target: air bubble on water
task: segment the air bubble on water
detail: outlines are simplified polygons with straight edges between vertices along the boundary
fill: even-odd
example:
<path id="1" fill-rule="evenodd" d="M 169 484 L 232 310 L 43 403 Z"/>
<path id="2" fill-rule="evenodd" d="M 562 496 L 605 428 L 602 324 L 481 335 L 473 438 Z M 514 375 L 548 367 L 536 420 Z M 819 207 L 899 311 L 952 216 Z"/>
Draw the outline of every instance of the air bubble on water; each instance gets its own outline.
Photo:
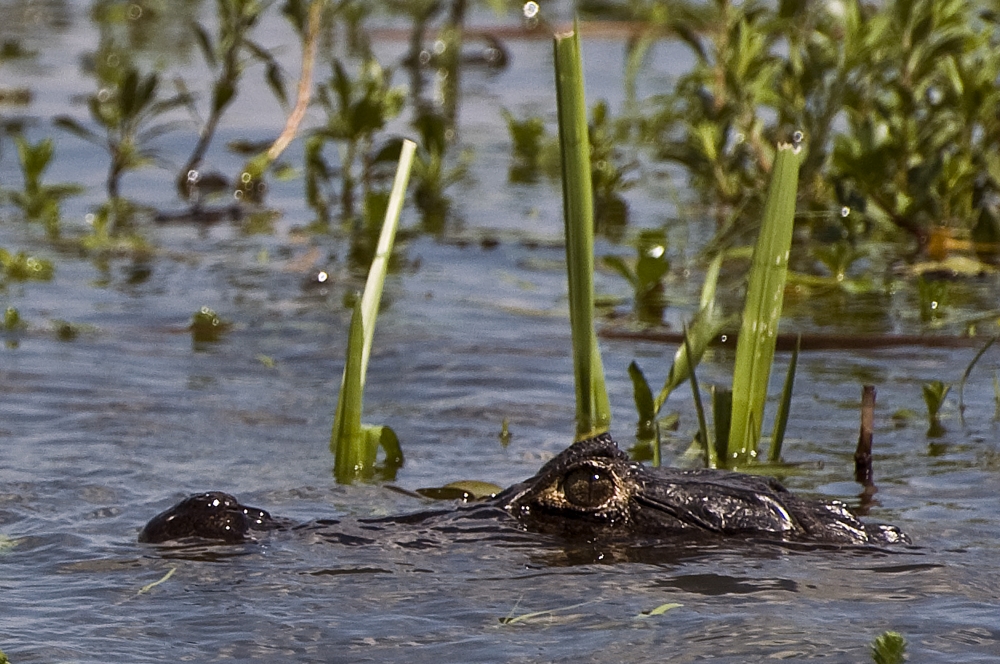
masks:
<path id="1" fill-rule="evenodd" d="M 665 251 L 665 247 L 661 245 L 651 246 L 647 251 L 647 255 L 652 258 L 657 259 L 664 255 Z"/>
<path id="2" fill-rule="evenodd" d="M 133 4 L 129 7 L 128 14 L 128 18 L 131 20 L 135 20 L 139 19 L 142 15 L 142 7 L 137 4 Z"/>
<path id="3" fill-rule="evenodd" d="M 796 130 L 792 136 L 793 143 L 797 145 L 801 143 L 804 139 L 804 133 L 800 130 Z"/>
<path id="4" fill-rule="evenodd" d="M 939 305 L 940 304 L 936 301 L 932 301 L 931 303 L 930 301 L 930 310 L 934 310 L 938 309 Z"/>
<path id="5" fill-rule="evenodd" d="M 200 173 L 194 169 L 190 169 L 187 174 L 187 183 L 192 184 L 197 183 L 200 179 Z"/>
<path id="6" fill-rule="evenodd" d="M 241 176 L 241 181 L 245 184 L 250 182 L 252 178 L 252 175 L 248 172 L 243 172 Z"/>
<path id="7" fill-rule="evenodd" d="M 93 213 L 89 213 L 85 215 L 84 219 L 86 224 L 89 225 L 93 225 L 95 221 L 95 216 Z"/>
<path id="8" fill-rule="evenodd" d="M 243 191 L 241 190 L 238 190 L 234 191 L 234 198 L 237 200 L 241 200 L 243 197 Z"/>
<path id="9" fill-rule="evenodd" d="M 851 208 L 848 206 L 843 206 L 840 213 L 841 217 L 845 218 L 849 216 L 851 212 Z"/>
<path id="10" fill-rule="evenodd" d="M 537 2 L 531 1 L 525 3 L 523 7 L 523 14 L 526 19 L 534 19 L 538 15 L 540 8 Z"/>
<path id="11" fill-rule="evenodd" d="M 104 102 L 108 101 L 111 97 L 112 93 L 110 89 L 105 87 L 100 89 L 97 93 L 97 98 L 99 102 Z"/>
<path id="12" fill-rule="evenodd" d="M 439 39 L 434 42 L 433 47 L 434 53 L 437 55 L 442 55 L 446 50 L 447 46 L 445 40 Z"/>
<path id="13" fill-rule="evenodd" d="M 325 271 L 320 271 L 317 276 L 317 281 L 320 283 L 324 283 L 328 280 L 329 276 L 327 272 Z"/>

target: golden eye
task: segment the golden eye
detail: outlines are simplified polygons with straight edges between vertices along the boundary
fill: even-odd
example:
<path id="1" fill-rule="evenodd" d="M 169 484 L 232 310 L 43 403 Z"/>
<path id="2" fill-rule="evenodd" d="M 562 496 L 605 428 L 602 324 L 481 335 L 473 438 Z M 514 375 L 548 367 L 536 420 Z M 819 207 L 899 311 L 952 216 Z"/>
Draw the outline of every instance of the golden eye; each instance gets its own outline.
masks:
<path id="1" fill-rule="evenodd" d="M 585 466 L 570 471 L 563 479 L 563 490 L 566 500 L 572 504 L 580 507 L 593 508 L 601 506 L 613 496 L 615 489 L 614 483 L 610 475 L 601 469 Z"/>

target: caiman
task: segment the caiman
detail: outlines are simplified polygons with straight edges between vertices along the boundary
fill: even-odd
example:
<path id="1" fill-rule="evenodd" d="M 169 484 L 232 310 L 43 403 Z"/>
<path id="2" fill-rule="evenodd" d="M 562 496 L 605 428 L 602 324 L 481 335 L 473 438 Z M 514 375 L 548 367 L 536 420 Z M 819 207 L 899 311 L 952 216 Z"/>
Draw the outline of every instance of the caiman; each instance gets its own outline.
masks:
<path id="1" fill-rule="evenodd" d="M 485 517 L 507 520 L 523 531 L 584 538 L 626 540 L 721 538 L 877 546 L 909 543 L 911 539 L 896 526 L 863 522 L 840 501 L 807 499 L 791 493 L 775 479 L 728 471 L 649 468 L 630 460 L 608 434 L 575 443 L 545 464 L 534 477 L 514 485 L 478 505 L 390 519 L 359 519 L 359 523 L 420 522 L 467 509 L 477 519 Z M 267 511 L 241 504 L 235 497 L 221 492 L 208 492 L 189 497 L 152 519 L 139 534 L 139 541 L 153 543 L 193 539 L 233 543 L 251 541 L 269 530 L 336 527 L 338 521 L 324 520 L 297 525 L 288 520 L 272 517 Z"/>

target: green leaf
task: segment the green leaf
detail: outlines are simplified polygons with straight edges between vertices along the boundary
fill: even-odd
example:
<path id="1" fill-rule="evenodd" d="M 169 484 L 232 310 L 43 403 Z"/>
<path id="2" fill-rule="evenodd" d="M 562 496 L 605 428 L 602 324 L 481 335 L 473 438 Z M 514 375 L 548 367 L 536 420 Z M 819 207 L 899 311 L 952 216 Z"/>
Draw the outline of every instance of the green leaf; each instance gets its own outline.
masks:
<path id="1" fill-rule="evenodd" d="M 103 146 L 103 141 L 102 137 L 76 120 L 68 116 L 61 115 L 54 118 L 53 123 L 57 127 L 67 131 L 88 142 Z"/>
<path id="2" fill-rule="evenodd" d="M 402 464 L 403 457 L 397 436 L 389 427 L 361 424 L 364 385 L 379 305 L 412 164 L 416 146 L 412 141 L 404 141 L 394 182 L 382 228 L 363 294 L 355 303 L 352 314 L 347 347 L 347 355 L 331 433 L 330 447 L 335 456 L 334 475 L 338 482 L 347 483 L 359 477 L 370 476 L 373 472 L 379 446 L 386 452 L 386 468 L 393 469 Z"/>
<path id="3" fill-rule="evenodd" d="M 754 250 L 736 356 L 733 383 L 733 411 L 726 465 L 744 465 L 756 457 L 765 402 L 781 313 L 794 220 L 800 149 L 784 143 L 779 145 L 764 211 L 764 221 Z"/>

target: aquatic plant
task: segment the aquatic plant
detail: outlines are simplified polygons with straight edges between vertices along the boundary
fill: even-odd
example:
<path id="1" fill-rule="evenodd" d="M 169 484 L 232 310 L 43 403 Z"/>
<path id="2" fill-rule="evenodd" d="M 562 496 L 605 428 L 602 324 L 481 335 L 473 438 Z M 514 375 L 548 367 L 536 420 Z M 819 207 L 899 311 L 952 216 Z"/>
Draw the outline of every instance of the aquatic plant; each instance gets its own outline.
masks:
<path id="1" fill-rule="evenodd" d="M 554 35 L 554 44 L 557 98 L 561 151 L 564 214 L 570 313 L 576 394 L 576 440 L 582 440 L 607 431 L 610 425 L 611 415 L 594 323 L 593 271 L 594 267 L 594 209 L 590 163 L 590 150 L 579 34 L 575 25 L 572 32 Z"/>
<path id="2" fill-rule="evenodd" d="M 902 664 L 906 659 L 905 651 L 906 647 L 906 640 L 900 633 L 893 631 L 886 631 L 876 637 L 871 645 L 871 654 L 874 664 Z"/>
<path id="3" fill-rule="evenodd" d="M 330 196 L 327 192 L 331 182 L 333 170 L 326 161 L 323 152 L 328 141 L 340 143 L 340 203 L 341 215 L 345 220 L 353 218 L 355 212 L 356 190 L 359 180 L 365 193 L 370 191 L 371 166 L 375 157 L 374 136 L 391 120 L 401 113 L 405 100 L 405 90 L 391 85 L 392 72 L 384 68 L 372 57 L 361 63 L 356 77 L 352 78 L 339 60 L 333 60 L 331 77 L 316 89 L 316 97 L 325 114 L 325 124 L 309 133 L 306 143 L 306 193 L 308 201 L 323 224 L 328 221 Z"/>
<path id="4" fill-rule="evenodd" d="M 54 267 L 52 262 L 21 251 L 12 252 L 0 247 L 0 284 L 6 281 L 22 282 L 27 281 L 50 281 L 54 273 Z"/>
<path id="5" fill-rule="evenodd" d="M 453 142 L 454 129 L 444 114 L 426 109 L 419 110 L 412 124 L 421 139 L 414 166 L 414 203 L 421 212 L 422 226 L 428 232 L 437 234 L 444 230 L 452 203 L 451 199 L 446 192 L 448 188 L 464 179 L 467 175 L 472 156 L 471 150 L 463 150 L 456 160 L 448 160 L 448 148 Z"/>
<path id="6" fill-rule="evenodd" d="M 176 122 L 161 122 L 160 117 L 186 102 L 182 94 L 163 99 L 159 93 L 159 78 L 156 73 L 144 74 L 130 66 L 119 70 L 111 70 L 111 80 L 101 81 L 100 89 L 88 97 L 88 109 L 97 129 L 87 127 L 72 117 L 64 115 L 58 116 L 54 121 L 57 126 L 107 151 L 110 159 L 106 180 L 112 236 L 127 221 L 128 203 L 121 198 L 120 178 L 127 172 L 157 162 L 159 154 L 150 143 L 160 136 L 177 128 Z"/>
<path id="7" fill-rule="evenodd" d="M 637 256 L 634 262 L 628 263 L 622 257 L 615 255 L 605 255 L 601 261 L 629 282 L 633 290 L 634 311 L 639 321 L 645 323 L 658 324 L 662 322 L 663 313 L 667 305 L 664 280 L 670 270 L 670 262 L 666 254 L 667 240 L 665 231 L 658 229 L 648 229 L 640 232 L 636 242 Z"/>
<path id="8" fill-rule="evenodd" d="M 383 475 L 390 479 L 404 460 L 396 433 L 389 426 L 362 424 L 363 395 L 367 369 L 381 296 L 417 144 L 407 140 L 403 142 L 396 174 L 378 245 L 362 296 L 355 301 L 351 319 L 347 348 L 347 356 L 331 432 L 330 446 L 335 458 L 334 475 L 338 482 L 348 483 L 356 479 L 371 477 L 376 469 L 376 459 L 379 447 L 384 453 Z"/>
<path id="9" fill-rule="evenodd" d="M 223 115 L 235 99 L 245 70 L 252 62 L 264 63 L 267 83 L 274 95 L 283 103 L 288 103 L 281 69 L 273 54 L 251 38 L 251 34 L 269 5 L 258 0 L 216 0 L 216 34 L 212 35 L 201 23 L 193 23 L 192 29 L 203 58 L 214 75 L 208 114 L 202 119 L 192 96 L 185 88 L 183 99 L 189 110 L 200 126 L 197 141 L 190 155 L 178 173 L 177 190 L 184 199 L 194 197 L 198 190 L 199 170 Z M 298 2 L 289 2 L 285 12 L 293 11 Z"/>
<path id="10" fill-rule="evenodd" d="M 215 311 L 206 306 L 202 306 L 192 317 L 189 327 L 192 336 L 192 340 L 196 343 L 215 342 L 221 339 L 222 335 L 232 327 L 231 323 L 222 319 Z"/>
<path id="11" fill-rule="evenodd" d="M 930 437 L 939 437 L 945 433 L 945 429 L 941 423 L 939 413 L 952 386 L 939 380 L 935 380 L 923 384 L 922 389 L 922 394 L 927 408 L 928 422 L 929 425 L 926 436 Z"/>
<path id="12" fill-rule="evenodd" d="M 543 119 L 538 116 L 530 116 L 523 118 L 517 118 L 508 110 L 504 108 L 500 112 L 506 123 L 511 140 L 511 163 L 508 174 L 508 180 L 513 183 L 532 183 L 538 180 L 544 139 L 546 138 L 546 129 Z"/>
<path id="13" fill-rule="evenodd" d="M 743 465 L 756 457 L 771 367 L 773 360 L 783 300 L 794 218 L 798 177 L 800 146 L 782 143 L 778 149 L 764 211 L 763 224 L 754 250 L 737 348 L 733 378 L 733 408 L 726 465 Z"/>
<path id="14" fill-rule="evenodd" d="M 773 144 L 791 126 L 805 133 L 801 192 L 802 208 L 817 213 L 801 223 L 820 237 L 836 233 L 851 239 L 905 234 L 924 248 L 936 227 L 967 232 L 976 227 L 983 237 L 998 236 L 997 209 L 1000 184 L 1000 123 L 992 112 L 1000 95 L 995 83 L 1000 73 L 1000 15 L 970 0 L 896 0 L 872 5 L 853 0 L 831 4 L 809 0 L 761 4 L 719 0 L 694 8 L 678 3 L 654 16 L 646 2 L 628 3 L 634 16 L 656 19 L 639 42 L 667 38 L 687 46 L 695 62 L 670 91 L 637 102 L 639 141 L 654 148 L 655 156 L 681 166 L 700 200 L 708 205 L 719 223 L 719 238 L 729 244 L 751 229 L 735 220 L 762 206 L 766 181 L 774 158 Z M 840 209 L 852 210 L 846 218 L 835 213 Z M 638 66 L 641 53 L 628 66 Z"/>
<path id="15" fill-rule="evenodd" d="M 597 232 L 613 239 L 620 237 L 622 230 L 628 223 L 628 206 L 623 196 L 624 192 L 635 186 L 636 180 L 628 176 L 637 168 L 636 162 L 626 162 L 621 150 L 622 138 L 616 130 L 609 113 L 607 103 L 601 99 L 591 108 L 588 129 L 588 136 L 590 144 L 590 164 L 594 204 L 594 215 Z"/>
<path id="16" fill-rule="evenodd" d="M 73 184 L 46 185 L 42 181 L 42 176 L 50 165 L 54 154 L 54 144 L 51 138 L 43 139 L 32 145 L 23 135 L 14 136 L 23 180 L 23 188 L 19 191 L 14 190 L 5 192 L 5 196 L 21 211 L 27 221 L 43 223 L 48 237 L 58 238 L 60 231 L 61 203 L 63 199 L 82 193 L 83 187 Z"/>

